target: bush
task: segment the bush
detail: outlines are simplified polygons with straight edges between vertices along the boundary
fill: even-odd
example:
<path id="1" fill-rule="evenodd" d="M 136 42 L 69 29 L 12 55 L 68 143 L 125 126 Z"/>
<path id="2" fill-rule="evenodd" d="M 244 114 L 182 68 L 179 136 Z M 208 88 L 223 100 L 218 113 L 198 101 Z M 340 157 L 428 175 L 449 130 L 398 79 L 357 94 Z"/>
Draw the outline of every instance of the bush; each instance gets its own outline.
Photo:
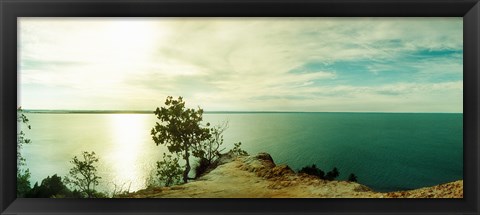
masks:
<path id="1" fill-rule="evenodd" d="M 81 192 L 75 189 L 75 190 L 72 191 L 70 197 L 71 198 L 85 198 L 84 194 Z"/>
<path id="2" fill-rule="evenodd" d="M 178 162 L 179 162 L 179 158 L 177 157 L 173 157 L 172 159 L 172 155 L 168 155 L 164 153 L 163 156 L 163 160 L 158 162 L 157 163 L 157 174 L 156 174 L 160 183 L 167 187 L 172 185 L 177 184 L 181 181 L 182 177 L 182 172 L 183 174 L 182 168 Z"/>
<path id="3" fill-rule="evenodd" d="M 234 154 L 235 155 L 245 156 L 249 155 L 246 151 L 241 149 L 241 142 L 237 142 L 239 143 L 234 143 L 234 148 L 229 151 L 230 152 Z"/>
<path id="4" fill-rule="evenodd" d="M 299 170 L 299 173 L 304 173 L 309 175 L 313 175 L 318 177 L 321 179 L 331 180 L 335 180 L 339 175 L 340 174 L 337 168 L 335 167 L 330 171 L 325 174 L 324 171 L 315 166 L 317 165 L 313 164 L 310 166 L 306 166 Z"/>
<path id="5" fill-rule="evenodd" d="M 26 197 L 27 193 L 31 190 L 30 179 L 30 174 L 29 169 L 23 169 L 25 170 L 17 170 L 17 197 Z M 17 167 L 17 169 L 18 169 L 21 167 Z"/>
<path id="6" fill-rule="evenodd" d="M 209 168 L 212 164 L 208 159 L 202 158 L 198 161 L 198 162 L 196 166 L 195 167 L 195 178 L 199 178 L 201 176 L 205 173 L 206 173 Z"/>
<path id="7" fill-rule="evenodd" d="M 194 156 L 200 158 L 199 162 L 203 162 L 203 164 L 209 165 L 215 161 L 219 157 L 221 153 L 225 148 L 221 149 L 220 148 L 224 141 L 223 137 L 223 133 L 228 127 L 228 122 L 224 122 L 224 123 L 213 127 L 209 129 L 209 138 L 199 144 L 194 146 Z"/>
<path id="8" fill-rule="evenodd" d="M 325 179 L 328 180 L 335 180 L 339 175 L 340 174 L 337 168 L 335 167 L 334 166 L 333 170 L 329 171 L 325 176 Z"/>
<path id="9" fill-rule="evenodd" d="M 351 173 L 348 177 L 347 181 L 353 182 L 357 182 L 357 176 L 355 174 Z"/>
<path id="10" fill-rule="evenodd" d="M 72 197 L 72 193 L 65 185 L 62 181 L 61 177 L 58 177 L 56 174 L 52 176 L 48 176 L 47 178 L 43 179 L 40 186 L 36 182 L 35 184 L 31 190 L 27 193 L 26 197 L 32 198 L 36 198 L 67 197 Z"/>
<path id="11" fill-rule="evenodd" d="M 321 169 L 317 168 L 315 164 L 310 165 L 312 166 L 306 166 L 302 168 L 299 172 L 300 173 L 304 173 L 309 175 L 313 175 L 318 177 L 322 179 L 324 179 L 325 173 Z"/>

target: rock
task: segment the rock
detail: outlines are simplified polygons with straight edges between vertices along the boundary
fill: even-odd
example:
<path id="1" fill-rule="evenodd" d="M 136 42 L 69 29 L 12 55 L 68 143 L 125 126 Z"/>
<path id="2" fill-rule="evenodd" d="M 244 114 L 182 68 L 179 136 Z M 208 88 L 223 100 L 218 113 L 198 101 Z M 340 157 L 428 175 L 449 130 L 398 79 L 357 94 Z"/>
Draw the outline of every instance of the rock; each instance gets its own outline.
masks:
<path id="1" fill-rule="evenodd" d="M 413 190 L 405 191 L 391 192 L 387 193 L 387 197 L 398 198 L 463 198 L 463 179 L 458 181 L 452 182 L 435 186 L 422 188 Z"/>
<path id="2" fill-rule="evenodd" d="M 238 155 L 236 155 L 232 152 L 226 152 L 228 153 L 220 154 L 220 155 L 218 159 L 214 162 L 216 166 L 222 165 L 223 164 L 228 163 L 232 161 L 238 157 Z"/>
<path id="3" fill-rule="evenodd" d="M 242 168 L 243 169 L 247 171 L 254 172 L 259 174 L 262 176 L 266 174 L 265 171 L 269 171 L 271 169 L 275 167 L 275 162 L 274 164 L 273 160 L 269 154 L 265 153 L 259 153 L 258 155 L 254 156 L 249 156 L 243 159 L 244 164 Z"/>
<path id="4" fill-rule="evenodd" d="M 271 171 L 274 176 L 283 176 L 285 175 L 294 174 L 294 171 L 287 165 L 281 165 L 279 166 L 275 166 Z"/>
<path id="5" fill-rule="evenodd" d="M 276 166 L 271 156 L 267 153 L 260 153 L 257 155 L 247 157 L 244 161 L 245 164 L 240 168 L 247 171 L 256 173 L 257 176 L 267 179 L 269 179 L 277 177 L 281 177 L 289 175 L 294 174 L 294 172 L 288 165 L 284 165 Z"/>
<path id="6" fill-rule="evenodd" d="M 273 158 L 272 158 L 270 154 L 263 152 L 260 153 L 253 157 L 256 159 L 270 162 L 274 164 Z"/>
<path id="7" fill-rule="evenodd" d="M 355 185 L 354 191 L 359 192 L 365 192 L 372 191 L 369 187 L 359 184 L 356 186 Z"/>

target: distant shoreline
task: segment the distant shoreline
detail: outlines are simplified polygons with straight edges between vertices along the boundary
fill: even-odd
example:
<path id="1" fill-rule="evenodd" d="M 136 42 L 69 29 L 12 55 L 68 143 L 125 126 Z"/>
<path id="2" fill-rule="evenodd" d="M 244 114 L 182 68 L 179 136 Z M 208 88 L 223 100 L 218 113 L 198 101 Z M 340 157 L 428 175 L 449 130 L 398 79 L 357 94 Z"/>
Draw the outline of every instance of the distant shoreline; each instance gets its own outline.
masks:
<path id="1" fill-rule="evenodd" d="M 442 112 L 329 112 L 325 111 L 319 112 L 285 111 L 205 111 L 204 114 L 314 114 L 321 113 L 338 114 L 343 113 L 343 114 L 347 113 L 352 114 L 462 114 L 464 113 Z M 22 110 L 26 113 L 47 114 L 154 114 L 154 111 L 138 110 L 30 110 Z"/>
<path id="2" fill-rule="evenodd" d="M 153 111 L 143 111 L 115 110 L 24 110 L 25 113 L 30 113 L 51 114 L 152 114 L 155 112 Z"/>

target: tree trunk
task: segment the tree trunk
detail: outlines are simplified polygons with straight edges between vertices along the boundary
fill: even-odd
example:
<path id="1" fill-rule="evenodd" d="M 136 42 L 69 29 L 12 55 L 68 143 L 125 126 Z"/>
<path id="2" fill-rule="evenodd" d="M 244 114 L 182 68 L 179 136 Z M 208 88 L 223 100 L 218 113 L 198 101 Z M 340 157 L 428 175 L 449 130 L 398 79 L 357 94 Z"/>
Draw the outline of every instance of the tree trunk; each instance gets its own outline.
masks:
<path id="1" fill-rule="evenodd" d="M 186 167 L 183 174 L 183 179 L 184 183 L 187 183 L 188 181 L 188 174 L 191 168 L 190 166 L 189 159 L 189 153 L 187 148 L 185 151 L 185 156 L 184 158 L 186 162 Z"/>
<path id="2" fill-rule="evenodd" d="M 87 177 L 88 182 L 87 183 L 87 196 L 88 198 L 92 198 L 92 196 L 90 186 L 90 179 L 89 181 Z"/>

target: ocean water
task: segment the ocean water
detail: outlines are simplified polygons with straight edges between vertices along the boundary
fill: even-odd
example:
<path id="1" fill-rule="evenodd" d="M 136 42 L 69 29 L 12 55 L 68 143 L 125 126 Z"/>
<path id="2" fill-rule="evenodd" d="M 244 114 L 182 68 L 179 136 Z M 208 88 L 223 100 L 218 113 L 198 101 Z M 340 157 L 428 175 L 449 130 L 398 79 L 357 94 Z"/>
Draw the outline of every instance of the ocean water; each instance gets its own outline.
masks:
<path id="1" fill-rule="evenodd" d="M 427 113 L 205 113 L 203 121 L 215 124 L 228 122 L 229 127 L 224 134 L 224 145 L 227 150 L 233 147 L 233 143 L 242 142 L 242 148 L 251 154 L 262 152 L 269 152 L 277 164 L 286 164 L 295 170 L 307 165 L 315 164 L 326 172 L 337 166 L 340 172 L 339 179 L 345 180 L 351 172 L 357 175 L 359 182 L 379 191 L 390 191 L 412 189 L 463 179 L 463 114 Z M 102 178 L 99 189 L 107 191 L 122 187 L 131 191 L 142 189 L 155 164 L 167 148 L 155 145 L 149 133 L 156 120 L 154 114 L 65 114 L 27 113 L 32 129 L 26 131 L 27 137 L 33 141 L 21 151 L 27 160 L 27 165 L 32 174 L 32 184 L 54 174 L 61 176 L 67 175 L 72 157 L 84 151 L 95 151 L 100 158 L 99 173 Z"/>

